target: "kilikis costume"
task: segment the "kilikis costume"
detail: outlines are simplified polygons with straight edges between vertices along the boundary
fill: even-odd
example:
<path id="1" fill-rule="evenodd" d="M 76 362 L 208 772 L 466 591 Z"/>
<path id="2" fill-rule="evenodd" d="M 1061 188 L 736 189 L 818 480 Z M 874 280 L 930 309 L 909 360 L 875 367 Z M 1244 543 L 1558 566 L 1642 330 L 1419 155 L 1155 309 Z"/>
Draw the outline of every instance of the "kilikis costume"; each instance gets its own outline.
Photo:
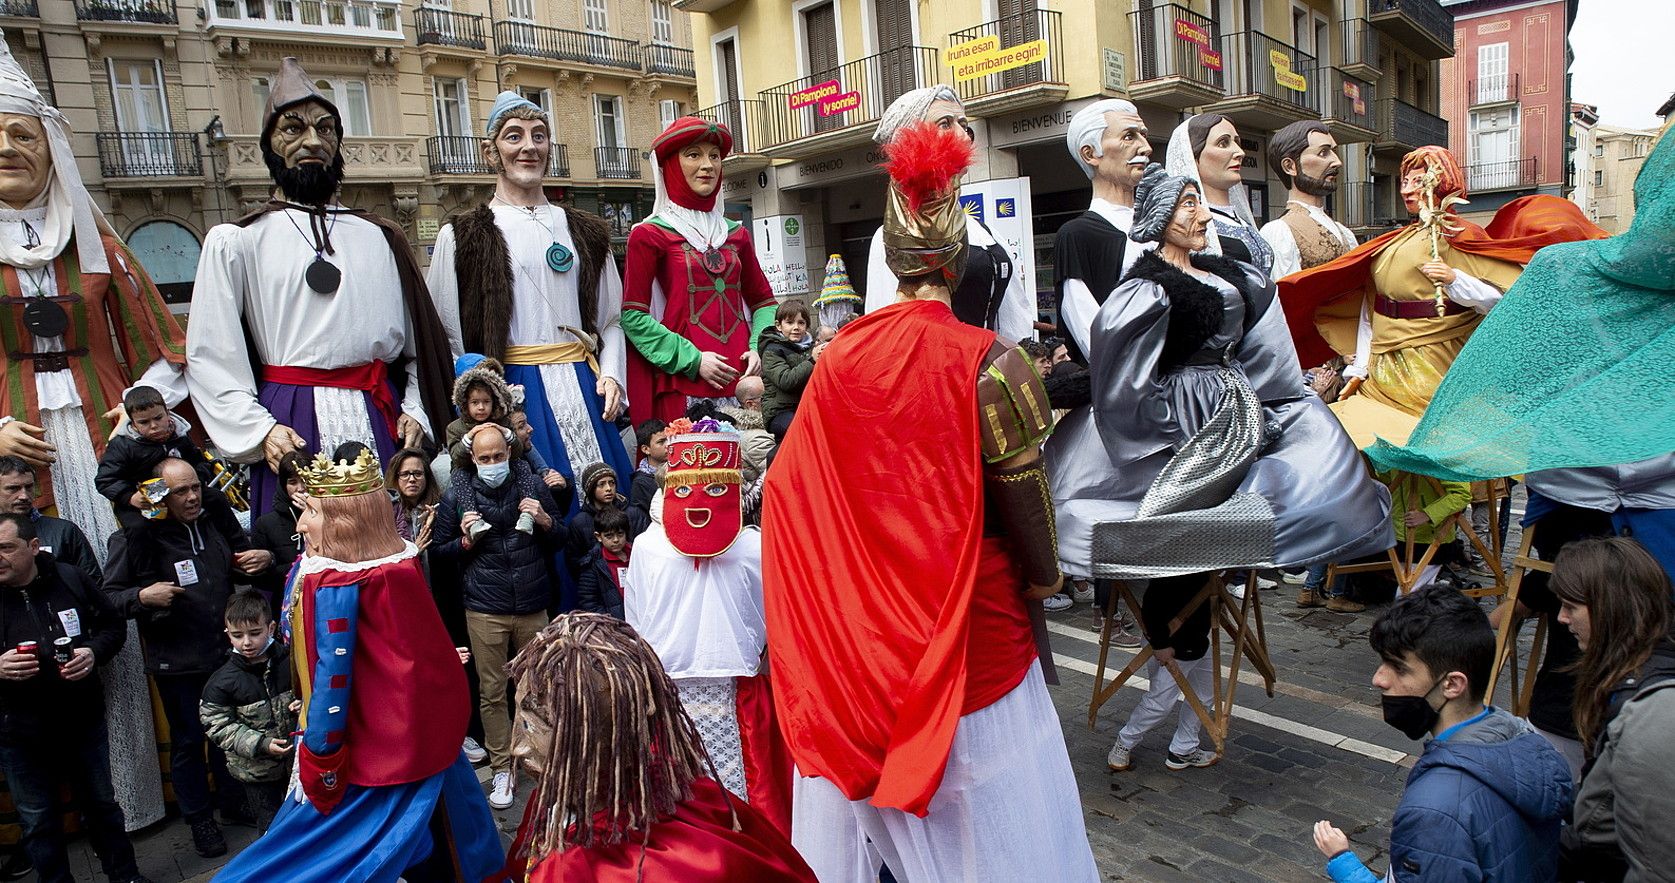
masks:
<path id="1" fill-rule="evenodd" d="M 504 862 L 499 837 L 472 768 L 460 750 L 470 712 L 467 681 L 419 566 L 417 548 L 397 536 L 377 462 L 364 450 L 356 463 L 330 462 L 321 454 L 301 474 L 310 501 L 302 519 L 310 552 L 293 568 L 286 604 L 297 698 L 303 702 L 295 784 L 268 831 L 217 875 L 217 881 L 391 881 L 423 863 L 426 879 L 480 882 Z M 363 561 L 337 560 L 320 552 L 345 548 L 394 549 L 394 553 Z"/>
<path id="2" fill-rule="evenodd" d="M 762 555 L 760 531 L 742 526 L 740 437 L 707 420 L 697 423 L 693 432 L 671 438 L 659 520 L 637 538 L 622 587 L 625 617 L 656 651 L 679 694 L 688 715 L 696 723 L 721 784 L 751 804 L 785 834 L 790 834 L 792 766 L 776 721 L 769 679 L 762 663 L 767 634 L 762 604 Z"/>
<path id="3" fill-rule="evenodd" d="M 652 144 L 657 201 L 652 215 L 632 229 L 628 240 L 621 323 L 634 351 L 629 354 L 629 397 L 637 422 L 652 418 L 668 421 L 684 416 L 690 399 L 733 397 L 733 384 L 717 389 L 697 376 L 702 353 L 715 352 L 742 371 L 745 353 L 753 348 L 761 330 L 772 323 L 776 303 L 744 226 L 724 218 L 718 197 L 721 185 L 718 163 L 716 189 L 702 198 L 691 189 L 681 169 L 680 152 L 690 144 L 718 144 L 722 158 L 732 149 L 732 137 L 726 126 L 689 116 L 674 121 Z"/>
<path id="4" fill-rule="evenodd" d="M 954 182 L 970 161 L 969 140 L 922 122 L 891 141 L 884 242 L 906 298 L 851 322 L 829 347 L 804 394 L 797 432 L 789 434 L 767 479 L 764 504 L 765 584 L 776 704 L 799 771 L 793 841 L 824 881 L 877 879 L 877 863 L 864 860 L 868 841 L 899 879 L 947 879 L 1091 881 L 1097 879 L 1069 761 L 1047 690 L 1025 599 L 1026 588 L 1059 586 L 1052 511 L 1037 447 L 1052 425 L 1046 395 L 1026 355 L 991 332 L 959 322 L 946 299 L 959 278 L 965 226 Z M 852 539 L 816 557 L 806 553 L 809 525 L 840 525 Z M 905 475 L 936 489 L 933 494 L 879 493 Z"/>
<path id="5" fill-rule="evenodd" d="M 360 441 L 386 459 L 400 446 L 399 417 L 410 416 L 434 439 L 442 439 L 449 412 L 450 371 L 447 338 L 406 239 L 396 224 L 337 204 L 329 195 L 317 206 L 276 200 L 233 223 L 214 227 L 206 237 L 198 271 L 187 338 L 188 382 L 207 433 L 231 460 L 254 463 L 262 458 L 265 438 L 276 423 L 291 427 L 313 451 L 329 451 L 345 441 Z M 294 59 L 286 58 L 274 83 L 264 117 L 263 147 L 290 110 L 312 103 L 338 113 Z M 252 468 L 252 499 L 258 516 L 270 506 L 277 479 L 270 468 Z M 325 174 L 341 174 L 341 155 L 334 146 Z"/>

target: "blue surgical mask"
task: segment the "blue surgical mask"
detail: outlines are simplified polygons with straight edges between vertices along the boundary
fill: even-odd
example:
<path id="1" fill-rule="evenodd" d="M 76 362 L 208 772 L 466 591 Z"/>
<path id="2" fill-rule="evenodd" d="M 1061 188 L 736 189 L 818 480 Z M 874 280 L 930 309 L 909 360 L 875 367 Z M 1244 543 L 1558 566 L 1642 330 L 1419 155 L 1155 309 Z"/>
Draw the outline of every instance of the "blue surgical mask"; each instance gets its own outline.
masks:
<path id="1" fill-rule="evenodd" d="M 477 465 L 477 474 L 484 484 L 491 488 L 498 488 L 508 479 L 510 471 L 510 461 L 493 464 Z"/>

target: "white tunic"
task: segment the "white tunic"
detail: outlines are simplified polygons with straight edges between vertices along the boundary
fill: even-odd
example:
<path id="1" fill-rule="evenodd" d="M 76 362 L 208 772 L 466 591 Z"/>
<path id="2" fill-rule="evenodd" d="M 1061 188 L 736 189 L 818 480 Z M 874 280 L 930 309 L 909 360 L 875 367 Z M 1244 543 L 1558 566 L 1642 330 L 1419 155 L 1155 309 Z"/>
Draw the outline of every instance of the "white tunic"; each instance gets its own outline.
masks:
<path id="1" fill-rule="evenodd" d="M 512 266 L 513 310 L 508 332 L 507 345 L 537 345 L 577 343 L 582 326 L 578 285 L 580 276 L 579 258 L 571 271 L 554 273 L 546 263 L 546 252 L 555 241 L 576 253 L 566 211 L 550 204 L 533 212 L 515 206 L 491 205 L 497 226 L 505 240 Z M 539 366 L 544 393 L 576 476 L 591 463 L 605 460 L 574 369 L 566 364 Z M 608 256 L 600 270 L 594 324 L 599 336 L 598 371 L 626 390 L 626 346 L 621 326 L 622 284 L 614 259 Z M 450 341 L 455 359 L 464 352 L 456 264 L 457 242 L 452 224 L 442 227 L 435 242 L 427 282 Z"/>
<path id="2" fill-rule="evenodd" d="M 334 206 L 329 237 L 336 253 L 324 257 L 341 271 L 341 284 L 334 294 L 319 294 L 308 286 L 303 275 L 316 257 L 307 213 L 289 208 L 265 214 L 246 227 L 218 224 L 206 237 L 198 271 L 187 334 L 188 384 L 206 431 L 228 457 L 245 463 L 261 459 L 263 441 L 277 421 L 258 401 L 258 379 L 252 372 L 244 332 L 248 327 L 261 365 L 337 369 L 414 356 L 411 318 L 407 315 L 395 258 L 380 227 Z M 321 451 L 350 438 L 373 443 L 362 392 L 321 387 L 314 392 Z M 420 399 L 417 361 L 409 359 L 402 412 L 429 427 Z"/>
<path id="3" fill-rule="evenodd" d="M 1016 342 L 1035 338 L 1034 324 L 1037 312 L 1032 280 L 1023 278 L 1016 255 L 1012 255 L 1013 270 L 997 312 L 995 332 L 1002 338 Z M 898 279 L 887 265 L 881 227 L 872 237 L 869 253 L 864 311 L 869 313 L 896 302 Z M 966 228 L 967 242 L 974 248 L 986 248 L 997 243 L 990 231 L 968 216 Z"/>
<path id="4" fill-rule="evenodd" d="M 672 679 L 755 677 L 767 642 L 761 578 L 761 531 L 746 526 L 726 553 L 696 562 L 671 546 L 661 522 L 655 522 L 635 540 L 622 588 L 625 618 L 656 652 Z"/>

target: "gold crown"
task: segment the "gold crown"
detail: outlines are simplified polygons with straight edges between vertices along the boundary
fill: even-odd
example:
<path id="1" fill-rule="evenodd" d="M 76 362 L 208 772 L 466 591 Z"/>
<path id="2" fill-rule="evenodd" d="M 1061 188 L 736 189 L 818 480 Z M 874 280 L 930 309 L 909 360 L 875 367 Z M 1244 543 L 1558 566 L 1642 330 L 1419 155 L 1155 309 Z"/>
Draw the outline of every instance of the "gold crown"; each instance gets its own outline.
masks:
<path id="1" fill-rule="evenodd" d="M 363 449 L 354 462 L 338 461 L 334 463 L 323 454 L 317 454 L 313 460 L 298 472 L 309 495 L 317 497 L 351 496 L 372 492 L 383 488 L 384 482 L 378 461 L 371 451 Z"/>

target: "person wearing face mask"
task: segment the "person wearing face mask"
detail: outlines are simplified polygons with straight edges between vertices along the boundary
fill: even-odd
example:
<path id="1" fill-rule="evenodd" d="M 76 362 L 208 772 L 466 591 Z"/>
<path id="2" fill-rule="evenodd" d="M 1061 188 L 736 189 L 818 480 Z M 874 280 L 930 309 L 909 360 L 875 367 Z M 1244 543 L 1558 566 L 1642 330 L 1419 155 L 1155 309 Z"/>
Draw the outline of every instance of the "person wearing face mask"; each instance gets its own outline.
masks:
<path id="1" fill-rule="evenodd" d="M 398 535 L 379 462 L 364 449 L 353 462 L 318 456 L 302 471 L 304 492 L 298 526 L 308 552 L 297 564 L 286 604 L 285 633 L 290 638 L 301 735 L 283 746 L 296 757 L 294 783 L 267 832 L 217 873 L 218 883 L 284 880 L 299 883 L 408 880 L 471 883 L 486 880 L 505 863 L 500 839 L 474 771 L 461 750 L 469 713 L 468 687 L 457 655 L 417 563 L 418 549 Z M 266 637 L 240 633 L 239 642 L 258 647 Z"/>
<path id="2" fill-rule="evenodd" d="M 533 446 L 572 486 L 586 465 L 606 461 L 625 482 L 633 465 L 613 423 L 624 410 L 627 354 L 621 322 L 623 286 L 610 251 L 610 229 L 601 217 L 551 203 L 543 190 L 552 148 L 551 122 L 545 111 L 510 90 L 499 94 L 484 126 L 483 157 L 498 176 L 492 200 L 458 216 L 438 233 L 427 282 L 448 333 L 453 357 L 475 352 L 504 363 L 506 383 L 523 386 Z"/>
<path id="3" fill-rule="evenodd" d="M 495 422 L 474 425 L 463 437 L 465 459 L 456 460 L 455 469 L 461 480 L 452 484 L 437 506 L 432 532 L 434 554 L 456 560 L 462 574 L 466 629 L 479 681 L 479 706 L 490 764 L 494 777 L 489 805 L 498 810 L 508 808 L 514 800 L 515 775 L 508 749 L 508 715 L 506 701 L 506 662 L 545 625 L 554 587 L 547 559 L 560 548 L 566 535 L 561 515 L 543 483 L 533 483 L 534 497 L 524 496 L 511 476 L 510 462 L 514 433 Z"/>
<path id="4" fill-rule="evenodd" d="M 1036 309 L 1032 280 L 1022 279 L 1016 260 L 977 216 L 966 216 L 965 271 L 953 296 L 954 315 L 967 324 L 995 331 L 1003 339 L 1018 341 L 1033 338 Z M 952 87 L 940 84 L 908 91 L 892 102 L 881 117 L 872 137 L 875 144 L 888 144 L 905 126 L 922 121 L 930 122 L 942 129 L 963 131 L 970 138 L 975 139 L 962 103 Z M 869 249 L 864 312 L 869 313 L 897 302 L 898 277 L 888 266 L 882 226 L 873 235 Z"/>
<path id="5" fill-rule="evenodd" d="M 1165 164 L 1170 174 L 1185 177 L 1197 183 L 1211 218 L 1205 249 L 1211 254 L 1224 255 L 1256 267 L 1265 277 L 1272 278 L 1274 251 L 1258 232 L 1241 172 L 1245 155 L 1236 126 L 1229 118 L 1208 112 L 1191 117 L 1172 133 L 1167 150 Z"/>
<path id="6" fill-rule="evenodd" d="M 400 448 L 441 441 L 449 413 L 449 342 L 405 236 L 397 224 L 340 204 L 337 197 L 344 174 L 341 115 L 295 58 L 286 57 L 274 77 L 261 128 L 261 153 L 275 181 L 275 197 L 246 217 L 212 228 L 205 238 L 194 289 L 186 347 L 189 385 L 205 430 L 225 456 L 240 463 L 266 463 L 251 470 L 253 516 L 266 512 L 275 492 L 278 459 L 296 448 L 330 452 L 343 443 L 356 440 L 386 459 Z"/>
<path id="7" fill-rule="evenodd" d="M 1407 778 L 1406 787 L 1392 817 L 1388 877 L 1377 877 L 1351 852 L 1346 835 L 1325 819 L 1313 828 L 1314 844 L 1328 858 L 1327 873 L 1338 883 L 1373 883 L 1384 878 L 1399 883 L 1445 880 L 1477 880 L 1489 883 L 1524 883 L 1556 879 L 1560 825 L 1570 807 L 1573 788 L 1569 769 L 1560 754 L 1525 722 L 1484 702 L 1485 687 L 1495 656 L 1495 636 L 1477 602 L 1450 588 L 1432 586 L 1398 598 L 1374 624 L 1368 639 L 1382 661 L 1371 682 L 1381 690 L 1384 720 L 1412 740 L 1429 737 Z"/>
<path id="8" fill-rule="evenodd" d="M 1337 143 L 1326 123 L 1316 120 L 1294 122 L 1281 129 L 1270 138 L 1267 153 L 1269 164 L 1289 191 L 1285 214 L 1261 227 L 1260 234 L 1275 253 L 1270 275 L 1276 280 L 1300 270 L 1326 263 L 1356 247 L 1357 241 L 1352 232 L 1326 214 L 1325 199 L 1336 192 L 1343 164 L 1337 153 Z"/>
<path id="9" fill-rule="evenodd" d="M 713 399 L 724 405 L 735 404 L 735 384 L 740 377 L 759 375 L 761 364 L 756 349 L 759 333 L 774 321 L 775 296 L 760 266 L 748 230 L 724 216 L 720 194 L 722 162 L 733 146 L 732 135 L 725 125 L 689 116 L 676 119 L 652 144 L 656 198 L 652 215 L 632 228 L 627 245 L 621 325 L 632 347 L 628 360 L 629 392 L 637 420 L 655 418 L 668 422 L 683 416 L 692 400 Z M 618 470 L 618 483 L 626 485 L 627 470 Z"/>

